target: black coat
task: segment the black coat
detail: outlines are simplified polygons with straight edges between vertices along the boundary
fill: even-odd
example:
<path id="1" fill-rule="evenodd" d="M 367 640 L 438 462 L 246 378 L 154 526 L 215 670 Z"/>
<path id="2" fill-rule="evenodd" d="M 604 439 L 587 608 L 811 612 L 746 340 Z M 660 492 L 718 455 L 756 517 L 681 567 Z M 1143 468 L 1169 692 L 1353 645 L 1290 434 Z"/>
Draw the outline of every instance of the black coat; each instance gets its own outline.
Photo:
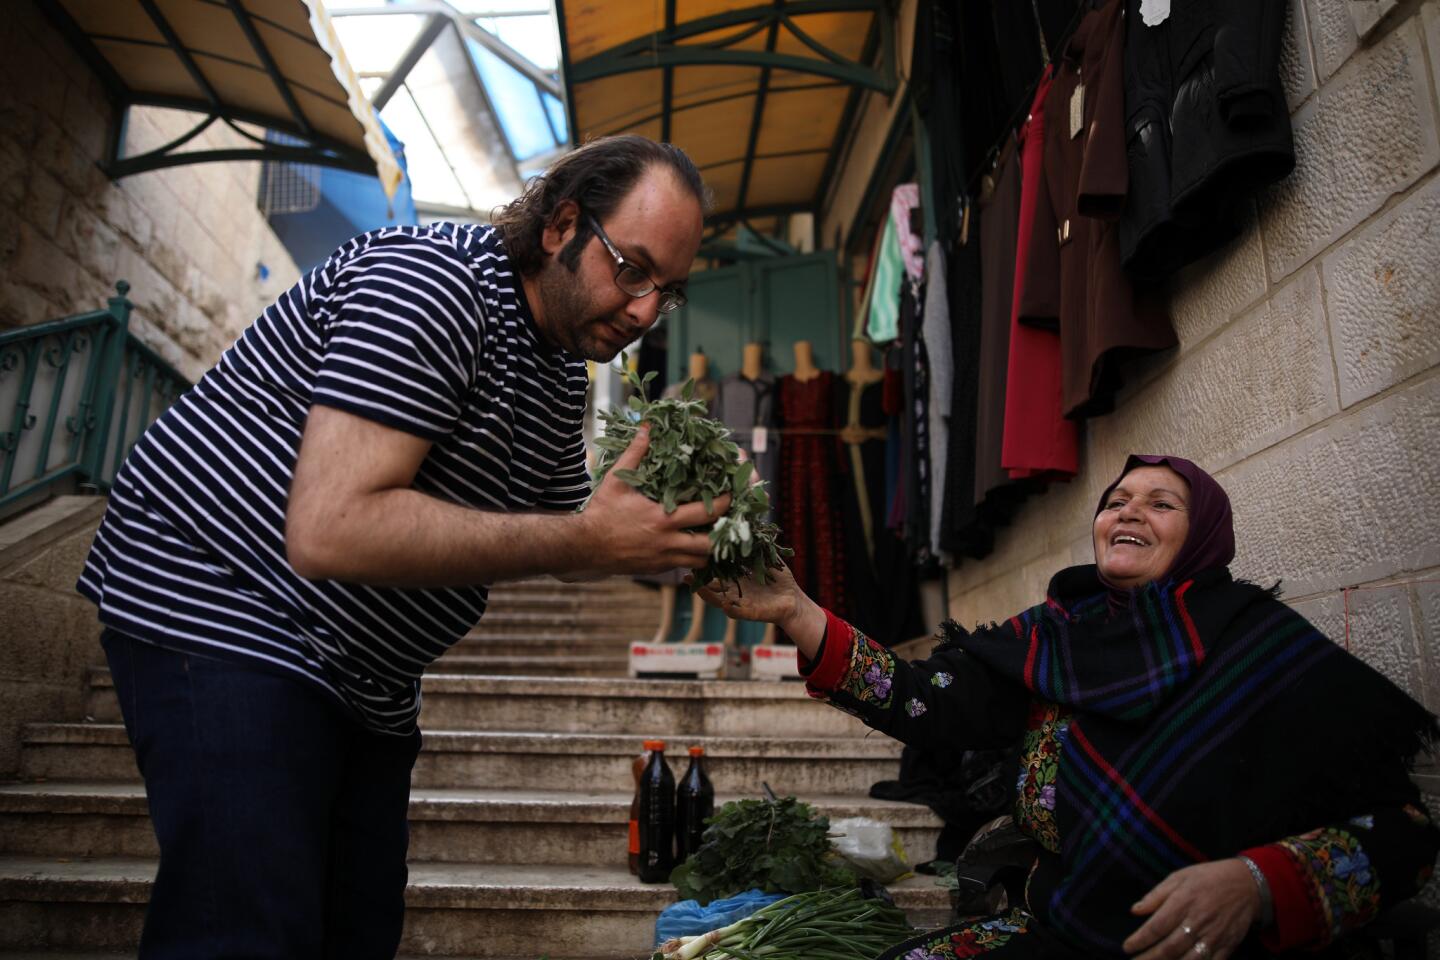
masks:
<path id="1" fill-rule="evenodd" d="M 1295 162 L 1288 105 L 1278 72 L 1287 3 L 1282 0 L 1172 0 L 1170 18 L 1155 27 L 1145 25 L 1140 14 L 1140 0 L 1126 0 L 1126 131 L 1130 186 L 1121 221 L 1122 263 L 1136 276 L 1161 277 L 1217 249 L 1238 234 L 1245 203 L 1258 189 L 1289 174 Z"/>

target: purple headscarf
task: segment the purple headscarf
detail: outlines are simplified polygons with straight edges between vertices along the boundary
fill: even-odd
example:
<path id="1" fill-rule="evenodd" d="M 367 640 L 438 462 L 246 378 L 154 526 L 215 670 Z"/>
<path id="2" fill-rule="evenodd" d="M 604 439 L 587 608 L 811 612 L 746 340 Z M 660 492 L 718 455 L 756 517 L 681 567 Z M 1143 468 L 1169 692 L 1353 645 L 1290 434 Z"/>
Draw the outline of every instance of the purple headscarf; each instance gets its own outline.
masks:
<path id="1" fill-rule="evenodd" d="M 1189 579 L 1204 569 L 1228 566 L 1234 556 L 1235 546 L 1231 506 L 1227 494 L 1217 481 L 1192 461 L 1172 456 L 1135 455 L 1131 454 L 1117 478 L 1106 488 L 1097 505 L 1096 516 L 1103 510 L 1111 492 L 1130 471 L 1140 466 L 1166 466 L 1184 478 L 1189 486 L 1189 527 L 1186 539 L 1166 576 L 1179 580 Z"/>

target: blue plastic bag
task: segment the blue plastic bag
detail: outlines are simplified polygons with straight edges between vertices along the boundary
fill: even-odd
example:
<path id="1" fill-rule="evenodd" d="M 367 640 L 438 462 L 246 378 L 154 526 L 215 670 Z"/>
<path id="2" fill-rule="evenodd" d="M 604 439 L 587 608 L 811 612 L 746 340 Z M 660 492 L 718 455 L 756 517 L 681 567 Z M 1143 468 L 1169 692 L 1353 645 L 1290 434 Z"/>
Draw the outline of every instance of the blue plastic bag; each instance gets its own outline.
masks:
<path id="1" fill-rule="evenodd" d="M 713 900 L 704 907 L 695 900 L 680 901 L 664 909 L 657 919 L 655 930 L 655 947 L 678 937 L 700 935 L 738 921 L 783 898 L 786 894 L 767 894 L 755 888 L 730 898 Z"/>

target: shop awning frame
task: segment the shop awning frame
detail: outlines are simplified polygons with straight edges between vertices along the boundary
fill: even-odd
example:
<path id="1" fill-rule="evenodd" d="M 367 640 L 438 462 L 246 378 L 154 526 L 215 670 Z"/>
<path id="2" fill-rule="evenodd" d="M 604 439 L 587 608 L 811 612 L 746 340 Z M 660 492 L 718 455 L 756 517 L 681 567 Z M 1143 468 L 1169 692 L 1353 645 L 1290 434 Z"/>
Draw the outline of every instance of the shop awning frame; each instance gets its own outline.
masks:
<path id="1" fill-rule="evenodd" d="M 296 99 L 291 80 L 285 78 L 274 55 L 257 28 L 256 19 L 264 20 L 266 26 L 320 47 L 314 34 L 302 35 L 280 23 L 256 15 L 239 0 L 209 0 L 212 6 L 227 8 L 287 109 L 286 114 L 260 113 L 226 100 L 206 76 L 196 60 L 196 52 L 186 45 L 154 0 L 138 0 L 138 6 L 163 39 L 163 43 L 131 37 L 103 37 L 85 32 L 59 0 L 34 0 L 37 6 L 99 78 L 114 109 L 100 167 L 113 179 L 194 163 L 257 160 L 321 165 L 368 174 L 377 173 L 377 162 L 369 148 L 345 142 L 316 129 Z M 128 83 L 96 46 L 95 38 L 169 51 L 176 57 L 202 96 L 198 98 L 137 89 Z M 171 142 L 142 154 L 123 156 L 128 109 L 135 106 L 177 109 L 201 114 L 195 126 Z M 183 147 L 217 122 L 225 124 L 255 146 L 179 152 Z M 272 130 L 302 141 L 300 145 L 272 142 L 244 128 L 241 123 Z M 306 88 L 306 92 L 337 105 L 346 105 L 345 89 L 337 82 L 333 90 Z M 249 68 L 255 65 L 207 51 L 207 58 Z M 357 116 L 357 128 L 366 126 Z"/>
<path id="2" fill-rule="evenodd" d="M 675 1 L 666 0 L 666 29 L 621 44 L 572 65 L 565 74 L 569 83 L 580 83 L 630 71 L 689 65 L 726 65 L 782 69 L 825 77 L 887 94 L 894 92 L 896 80 L 892 56 L 893 42 L 881 43 L 886 55 L 879 70 L 847 58 L 820 43 L 795 23 L 794 17 L 820 13 L 873 12 L 886 34 L 893 29 L 885 0 L 798 0 L 754 6 L 675 24 Z M 774 53 L 775 33 L 782 28 L 818 55 L 819 59 Z M 731 47 L 767 29 L 771 32 L 766 51 L 736 50 Z M 734 26 L 736 32 L 713 42 L 682 45 L 679 41 Z"/>
<path id="3" fill-rule="evenodd" d="M 566 104 L 571 118 L 572 144 L 599 134 L 634 131 L 685 147 L 708 181 L 713 168 L 728 170 L 728 187 L 717 190 L 717 207 L 706 222 L 715 237 L 742 223 L 762 236 L 769 228 L 755 229 L 754 222 L 819 211 L 827 194 L 859 106 L 866 94 L 894 95 L 898 88 L 895 53 L 895 3 L 891 0 L 755 0 L 687 19 L 676 15 L 686 4 L 672 0 L 656 5 L 655 28 L 639 34 L 618 30 L 607 46 L 605 25 L 592 6 L 556 0 Z M 826 139 L 817 140 L 811 132 L 792 144 L 779 143 L 766 108 L 781 95 L 793 111 L 796 96 L 828 96 L 838 122 Z M 576 102 L 601 85 L 617 83 L 626 75 L 655 75 L 654 98 L 645 110 L 616 109 L 609 121 L 597 119 L 593 106 Z M 717 152 L 713 146 L 695 151 L 693 111 L 722 110 L 743 101 L 744 125 L 734 127 L 734 152 Z M 680 72 L 713 69 L 750 69 L 754 80 L 696 98 L 693 78 L 686 94 L 681 94 Z M 802 190 L 775 189 L 773 177 L 781 165 L 812 172 L 796 175 L 807 184 Z M 847 37 L 823 26 L 819 34 L 812 32 L 828 15 L 860 19 Z M 577 37 L 587 38 L 578 59 L 571 48 Z M 568 6 L 585 25 L 571 27 Z"/>

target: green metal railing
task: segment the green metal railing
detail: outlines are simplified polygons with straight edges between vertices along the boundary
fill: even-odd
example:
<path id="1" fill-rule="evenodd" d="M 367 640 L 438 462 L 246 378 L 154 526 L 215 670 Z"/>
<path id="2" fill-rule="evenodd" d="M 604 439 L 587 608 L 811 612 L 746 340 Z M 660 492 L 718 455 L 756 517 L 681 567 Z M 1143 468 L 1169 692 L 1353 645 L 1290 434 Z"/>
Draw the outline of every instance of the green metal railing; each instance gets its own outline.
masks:
<path id="1" fill-rule="evenodd" d="M 144 431 L 190 384 L 171 365 L 128 332 L 132 304 L 127 297 L 129 285 L 121 280 L 106 309 L 0 333 L 0 516 L 60 489 L 76 488 L 107 491 L 127 453 Z"/>

